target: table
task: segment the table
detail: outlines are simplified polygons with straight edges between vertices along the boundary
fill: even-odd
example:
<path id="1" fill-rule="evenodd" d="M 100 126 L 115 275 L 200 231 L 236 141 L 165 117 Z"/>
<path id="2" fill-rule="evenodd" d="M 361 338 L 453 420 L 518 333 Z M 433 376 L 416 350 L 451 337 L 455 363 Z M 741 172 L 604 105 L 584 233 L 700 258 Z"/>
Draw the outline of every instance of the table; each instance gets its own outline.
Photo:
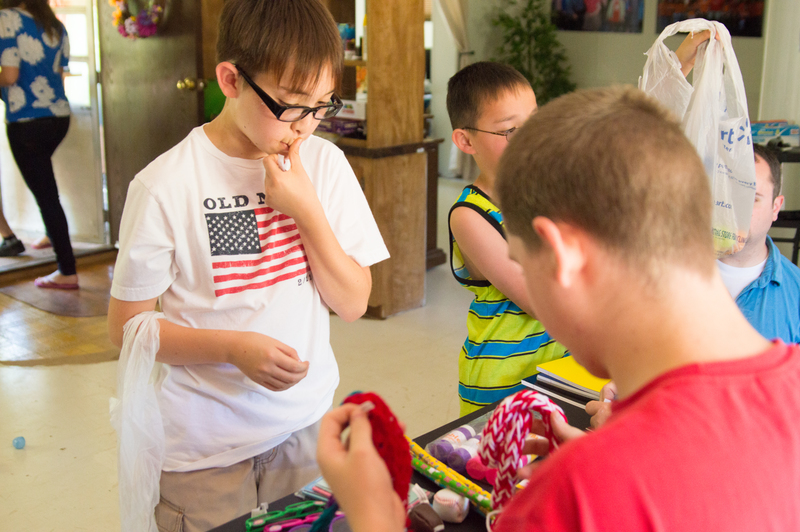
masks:
<path id="1" fill-rule="evenodd" d="M 423 447 L 432 441 L 460 426 L 487 413 L 495 408 L 496 404 L 483 408 L 468 415 L 455 420 L 414 439 L 419 445 Z M 484 517 L 472 508 L 464 522 L 458 524 L 452 523 L 446 523 L 446 532 L 484 532 L 486 529 Z M 570 424 L 584 429 L 589 427 L 589 416 L 582 409 L 555 399 L 555 403 L 562 407 Z M 216 528 L 210 532 L 242 532 L 246 531 L 245 524 L 250 515 L 244 515 Z M 437 491 L 442 488 L 414 470 L 411 481 L 430 491 Z M 269 504 L 269 510 L 283 509 L 288 505 L 303 500 L 293 495 L 290 495 Z M 489 491 L 491 491 L 491 487 L 485 483 L 477 482 Z"/>

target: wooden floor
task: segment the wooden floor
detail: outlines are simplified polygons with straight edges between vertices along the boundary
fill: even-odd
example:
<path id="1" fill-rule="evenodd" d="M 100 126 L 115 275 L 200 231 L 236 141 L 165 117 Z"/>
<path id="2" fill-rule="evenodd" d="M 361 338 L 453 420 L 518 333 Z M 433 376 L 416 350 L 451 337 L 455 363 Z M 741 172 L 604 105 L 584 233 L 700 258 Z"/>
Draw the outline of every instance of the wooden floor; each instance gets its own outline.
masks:
<path id="1" fill-rule="evenodd" d="M 0 293 L 0 364 L 24 366 L 92 363 L 118 359 L 119 351 L 108 339 L 107 330 L 107 320 L 105 316 L 78 318 L 59 316 L 39 309 Z M 115 257 L 112 252 L 101 257 L 77 262 L 81 281 L 89 283 L 108 276 L 108 267 L 113 265 Z M 0 284 L 30 282 L 31 278 L 53 270 L 49 265 L 47 272 L 31 270 L 27 275 L 23 272 L 0 275 Z"/>

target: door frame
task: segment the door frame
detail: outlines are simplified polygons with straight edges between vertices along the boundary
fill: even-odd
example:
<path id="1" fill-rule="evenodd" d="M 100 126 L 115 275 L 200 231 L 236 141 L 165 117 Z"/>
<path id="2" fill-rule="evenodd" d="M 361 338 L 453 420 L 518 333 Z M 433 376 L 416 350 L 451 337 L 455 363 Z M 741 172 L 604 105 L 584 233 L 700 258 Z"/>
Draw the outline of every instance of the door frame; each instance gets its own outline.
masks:
<path id="1" fill-rule="evenodd" d="M 133 41 L 121 37 L 110 23 L 114 8 L 103 0 L 97 0 L 98 34 L 100 57 L 98 76 L 101 87 L 99 96 L 103 110 L 103 136 L 110 240 L 113 245 L 118 241 L 120 222 L 129 184 L 139 171 L 186 136 L 192 128 L 188 128 L 175 142 L 164 128 L 153 129 L 151 124 L 134 116 L 130 122 L 120 122 L 125 116 L 116 108 L 111 112 L 110 94 L 116 95 L 122 85 L 131 79 L 112 78 L 110 73 L 118 66 L 110 63 L 108 54 L 116 54 L 120 57 L 119 51 L 113 51 L 109 44 L 129 47 L 130 54 L 125 56 L 124 61 L 138 63 L 142 75 L 136 82 L 147 82 L 147 75 L 154 69 L 148 70 L 159 58 L 155 50 L 161 46 L 170 51 L 192 48 L 196 56 L 181 63 L 181 68 L 170 73 L 171 89 L 165 85 L 153 83 L 149 101 L 126 101 L 121 104 L 131 108 L 135 106 L 141 114 L 150 113 L 155 117 L 164 117 L 169 111 L 150 111 L 150 104 L 166 102 L 166 95 L 179 91 L 175 84 L 186 77 L 201 78 L 203 70 L 202 57 L 202 0 L 169 0 L 169 14 L 154 36 Z M 202 124 L 204 115 L 204 103 L 201 90 L 195 91 L 197 105 L 188 113 L 194 116 L 192 127 Z M 120 146 L 122 130 L 131 132 L 125 141 L 137 142 L 137 137 L 145 140 L 135 148 L 141 152 L 137 155 L 133 150 Z M 171 125 L 184 123 L 186 115 L 176 117 Z M 165 137 L 170 138 L 171 145 L 157 146 Z M 194 34 L 190 36 L 187 30 L 194 23 Z M 141 127 L 148 128 L 146 132 L 135 129 Z M 146 62 L 141 58 L 148 53 Z"/>
<path id="2" fill-rule="evenodd" d="M 55 14 L 84 14 L 87 18 L 87 40 L 89 44 L 89 54 L 85 56 L 76 56 L 70 52 L 69 61 L 85 61 L 87 65 L 92 126 L 92 149 L 97 156 L 92 161 L 95 179 L 94 196 L 98 205 L 102 205 L 101 215 L 102 239 L 102 244 L 110 244 L 110 237 L 108 219 L 108 197 L 106 184 L 105 159 L 102 124 L 102 103 L 98 86 L 99 80 L 98 68 L 100 51 L 99 50 L 98 32 L 97 0 L 87 0 L 85 7 L 75 6 L 53 6 L 52 8 Z"/>

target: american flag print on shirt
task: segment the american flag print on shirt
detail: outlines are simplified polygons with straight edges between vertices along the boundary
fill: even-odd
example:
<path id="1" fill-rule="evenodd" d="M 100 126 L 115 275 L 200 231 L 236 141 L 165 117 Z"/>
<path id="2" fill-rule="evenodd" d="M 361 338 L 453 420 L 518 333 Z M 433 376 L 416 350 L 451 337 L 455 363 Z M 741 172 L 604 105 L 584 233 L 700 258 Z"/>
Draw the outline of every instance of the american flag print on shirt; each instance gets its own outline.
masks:
<path id="1" fill-rule="evenodd" d="M 309 271 L 308 260 L 296 224 L 292 218 L 268 207 L 254 209 L 205 214 L 209 237 L 215 293 L 216 297 L 256 289 L 262 289 L 305 274 Z"/>

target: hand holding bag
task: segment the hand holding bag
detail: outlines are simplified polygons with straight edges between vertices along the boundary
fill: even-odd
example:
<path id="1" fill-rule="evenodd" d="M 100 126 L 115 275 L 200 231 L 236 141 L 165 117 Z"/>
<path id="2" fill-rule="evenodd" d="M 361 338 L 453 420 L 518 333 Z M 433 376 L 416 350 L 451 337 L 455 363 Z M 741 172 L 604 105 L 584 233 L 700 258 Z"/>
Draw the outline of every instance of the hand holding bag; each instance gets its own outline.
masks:
<path id="1" fill-rule="evenodd" d="M 686 135 L 696 148 L 704 164 L 710 183 L 713 203 L 712 228 L 715 249 L 718 256 L 734 253 L 742 248 L 748 235 L 755 195 L 755 168 L 746 96 L 741 74 L 728 31 L 722 24 L 701 19 L 692 19 L 669 25 L 661 34 L 647 53 L 648 58 L 638 87 L 658 100 L 680 119 Z M 693 86 L 683 77 L 679 58 L 665 46 L 664 39 L 679 32 L 698 32 L 706 30 L 711 32 L 710 40 L 698 47 Z"/>

